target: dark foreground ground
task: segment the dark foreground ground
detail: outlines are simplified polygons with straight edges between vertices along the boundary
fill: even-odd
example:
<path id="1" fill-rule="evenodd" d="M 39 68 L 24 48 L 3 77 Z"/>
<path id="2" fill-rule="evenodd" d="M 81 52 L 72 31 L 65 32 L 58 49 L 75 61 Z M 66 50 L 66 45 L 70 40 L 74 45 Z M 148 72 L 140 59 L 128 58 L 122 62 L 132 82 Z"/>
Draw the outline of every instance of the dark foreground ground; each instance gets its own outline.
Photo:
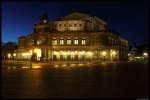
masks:
<path id="1" fill-rule="evenodd" d="M 86 66 L 78 67 L 66 68 L 70 66 L 68 66 L 65 68 L 54 68 L 54 67 L 37 70 L 33 69 L 34 70 L 16 70 L 18 69 L 13 70 L 3 69 L 2 72 L 2 85 L 2 97 L 5 98 L 107 98 L 135 98 L 137 99 L 144 98 L 148 99 L 148 64 L 136 63 L 121 63 L 119 64 L 105 64 L 97 66 L 87 67 Z"/>

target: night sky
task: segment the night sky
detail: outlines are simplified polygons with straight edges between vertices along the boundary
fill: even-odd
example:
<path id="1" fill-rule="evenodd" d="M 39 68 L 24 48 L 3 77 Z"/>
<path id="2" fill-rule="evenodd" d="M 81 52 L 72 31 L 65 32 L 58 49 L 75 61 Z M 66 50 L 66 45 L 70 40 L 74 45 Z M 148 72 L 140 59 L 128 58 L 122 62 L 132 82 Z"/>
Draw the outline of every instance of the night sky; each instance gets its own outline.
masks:
<path id="1" fill-rule="evenodd" d="M 132 2 L 127 1 L 125 2 L 103 2 L 73 2 L 60 2 L 56 1 L 58 2 L 2 2 L 2 41 L 5 42 L 11 41 L 13 42 L 17 42 L 19 36 L 23 36 L 29 34 L 33 31 L 33 25 L 39 21 L 39 17 L 45 12 L 47 12 L 49 17 L 49 20 L 54 20 L 59 18 L 68 14 L 72 11 L 77 11 L 86 12 L 92 15 L 100 17 L 102 19 L 108 23 L 110 29 L 114 30 L 120 33 L 122 37 L 128 40 L 130 44 L 135 43 L 139 44 L 148 42 L 148 2 L 142 2 L 138 1 Z"/>

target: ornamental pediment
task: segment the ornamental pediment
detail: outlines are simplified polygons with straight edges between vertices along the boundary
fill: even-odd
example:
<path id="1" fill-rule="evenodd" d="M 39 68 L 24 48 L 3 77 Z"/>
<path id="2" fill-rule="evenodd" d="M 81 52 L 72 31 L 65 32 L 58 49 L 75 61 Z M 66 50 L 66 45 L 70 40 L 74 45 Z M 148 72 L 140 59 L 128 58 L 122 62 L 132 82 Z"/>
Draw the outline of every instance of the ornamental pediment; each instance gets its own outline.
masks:
<path id="1" fill-rule="evenodd" d="M 62 20 L 82 20 L 87 18 L 91 16 L 90 15 L 82 13 L 76 12 L 74 12 L 62 18 Z"/>

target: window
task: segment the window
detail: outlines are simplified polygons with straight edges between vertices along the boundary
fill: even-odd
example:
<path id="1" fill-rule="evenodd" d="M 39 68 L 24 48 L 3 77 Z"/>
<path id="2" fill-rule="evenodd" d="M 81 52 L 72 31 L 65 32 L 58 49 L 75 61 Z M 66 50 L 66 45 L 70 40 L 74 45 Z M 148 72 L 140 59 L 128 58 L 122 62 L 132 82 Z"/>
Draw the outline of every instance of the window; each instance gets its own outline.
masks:
<path id="1" fill-rule="evenodd" d="M 71 45 L 71 39 L 67 39 L 67 45 Z"/>
<path id="2" fill-rule="evenodd" d="M 69 27 L 72 27 L 71 23 L 70 25 L 69 23 Z"/>
<path id="3" fill-rule="evenodd" d="M 76 24 L 73 25 L 76 27 Z"/>
<path id="4" fill-rule="evenodd" d="M 74 42 L 75 45 L 78 45 L 78 39 L 75 39 Z"/>
<path id="5" fill-rule="evenodd" d="M 83 25 L 79 24 L 80 27 Z"/>
<path id="6" fill-rule="evenodd" d="M 32 40 L 31 44 L 35 44 L 35 40 Z"/>
<path id="7" fill-rule="evenodd" d="M 59 24 L 59 27 L 61 27 L 61 24 Z"/>
<path id="8" fill-rule="evenodd" d="M 64 39 L 60 39 L 60 45 L 64 45 Z"/>
<path id="9" fill-rule="evenodd" d="M 86 44 L 86 40 L 84 39 L 82 39 L 81 44 L 84 45 Z"/>
<path id="10" fill-rule="evenodd" d="M 57 40 L 55 39 L 52 40 L 52 45 L 57 45 Z"/>
<path id="11" fill-rule="evenodd" d="M 64 24 L 64 27 L 66 27 L 66 24 Z"/>

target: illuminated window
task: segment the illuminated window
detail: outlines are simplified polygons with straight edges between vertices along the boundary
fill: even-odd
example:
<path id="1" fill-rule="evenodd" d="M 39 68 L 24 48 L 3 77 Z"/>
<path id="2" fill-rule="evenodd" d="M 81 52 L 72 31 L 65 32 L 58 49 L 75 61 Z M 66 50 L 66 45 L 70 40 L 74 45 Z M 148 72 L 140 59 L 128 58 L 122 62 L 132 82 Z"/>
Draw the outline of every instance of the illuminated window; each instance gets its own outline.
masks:
<path id="1" fill-rule="evenodd" d="M 83 38 L 81 42 L 83 46 L 84 45 L 86 44 L 86 40 L 84 39 Z"/>
<path id="2" fill-rule="evenodd" d="M 60 39 L 60 45 L 64 45 L 64 39 Z"/>
<path id="3" fill-rule="evenodd" d="M 52 45 L 57 45 L 57 40 L 55 39 L 52 40 Z"/>
<path id="4" fill-rule="evenodd" d="M 67 45 L 71 45 L 71 39 L 67 39 Z"/>
<path id="5" fill-rule="evenodd" d="M 74 42 L 75 45 L 78 45 L 78 39 L 75 39 Z"/>

